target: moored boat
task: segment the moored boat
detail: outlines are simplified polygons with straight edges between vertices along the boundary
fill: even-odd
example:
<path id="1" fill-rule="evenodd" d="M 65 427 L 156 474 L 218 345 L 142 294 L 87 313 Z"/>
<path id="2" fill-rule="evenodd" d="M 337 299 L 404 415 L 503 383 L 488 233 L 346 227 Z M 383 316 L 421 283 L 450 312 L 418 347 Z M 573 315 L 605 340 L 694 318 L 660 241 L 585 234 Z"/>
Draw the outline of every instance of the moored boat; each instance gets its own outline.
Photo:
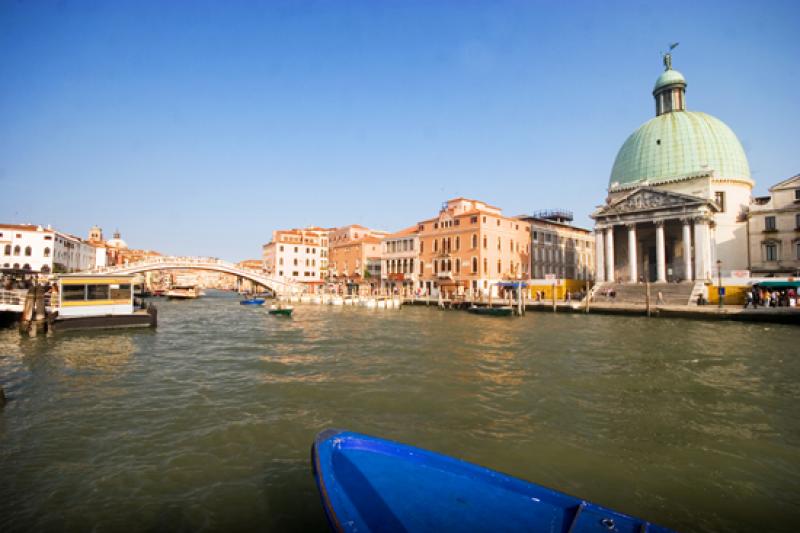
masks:
<path id="1" fill-rule="evenodd" d="M 154 306 L 142 304 L 134 298 L 134 276 L 116 275 L 112 276 L 100 275 L 66 274 L 60 276 L 50 298 L 51 314 L 48 318 L 48 329 L 55 332 L 72 330 L 122 328 L 157 327 L 157 312 Z"/>
<path id="2" fill-rule="evenodd" d="M 491 316 L 511 316 L 515 310 L 510 306 L 495 307 L 487 306 L 477 306 L 473 305 L 466 310 L 471 313 L 480 315 Z"/>
<path id="3" fill-rule="evenodd" d="M 418 532 L 455 531 L 529 531 L 601 533 L 615 532 L 664 533 L 670 530 L 563 493 L 442 454 L 366 435 L 346 431 L 328 430 L 317 435 L 312 448 L 312 469 L 328 520 L 333 530 L 353 532 L 388 531 Z"/>

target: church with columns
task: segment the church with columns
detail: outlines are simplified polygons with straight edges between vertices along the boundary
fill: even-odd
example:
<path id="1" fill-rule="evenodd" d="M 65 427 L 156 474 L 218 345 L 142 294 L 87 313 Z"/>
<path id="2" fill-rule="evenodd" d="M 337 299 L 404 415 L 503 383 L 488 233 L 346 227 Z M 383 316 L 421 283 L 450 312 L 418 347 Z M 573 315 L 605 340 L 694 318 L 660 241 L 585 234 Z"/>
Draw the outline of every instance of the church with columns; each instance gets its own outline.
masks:
<path id="1" fill-rule="evenodd" d="M 683 75 L 672 67 L 672 59 L 669 53 L 664 56 L 665 69 L 656 81 L 653 91 L 656 115 L 630 135 L 617 154 L 612 170 L 605 202 L 590 216 L 595 220 L 596 278 L 598 282 L 638 282 L 646 279 L 653 282 L 702 281 L 717 277 L 719 268 L 726 272 L 748 269 L 747 210 L 751 200 L 753 184 L 744 150 L 733 131 L 719 119 L 701 112 L 686 110 L 685 96 L 687 83 Z"/>

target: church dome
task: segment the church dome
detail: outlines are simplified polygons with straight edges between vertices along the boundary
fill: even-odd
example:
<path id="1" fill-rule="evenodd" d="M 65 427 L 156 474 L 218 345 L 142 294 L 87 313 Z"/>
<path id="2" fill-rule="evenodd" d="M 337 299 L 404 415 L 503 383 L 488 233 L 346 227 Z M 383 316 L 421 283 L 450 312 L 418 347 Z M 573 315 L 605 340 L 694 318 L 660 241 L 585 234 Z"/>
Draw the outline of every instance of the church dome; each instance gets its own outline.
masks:
<path id="1" fill-rule="evenodd" d="M 114 233 L 113 238 L 106 242 L 106 246 L 111 248 L 126 249 L 128 248 L 127 243 L 120 238 L 122 237 L 118 231 Z"/>
<path id="2" fill-rule="evenodd" d="M 684 97 L 686 81 L 681 73 L 671 69 L 671 59 L 667 68 L 658 78 L 653 93 L 656 100 L 657 116 L 644 124 L 628 137 L 616 156 L 609 182 L 609 190 L 665 182 L 713 172 L 718 177 L 751 181 L 749 166 L 742 145 L 732 130 L 720 120 L 705 113 L 686 111 Z"/>
<path id="3" fill-rule="evenodd" d="M 672 69 L 668 69 L 661 74 L 657 80 L 653 92 L 655 93 L 660 89 L 670 85 L 681 84 L 686 85 L 686 80 L 680 72 Z"/>

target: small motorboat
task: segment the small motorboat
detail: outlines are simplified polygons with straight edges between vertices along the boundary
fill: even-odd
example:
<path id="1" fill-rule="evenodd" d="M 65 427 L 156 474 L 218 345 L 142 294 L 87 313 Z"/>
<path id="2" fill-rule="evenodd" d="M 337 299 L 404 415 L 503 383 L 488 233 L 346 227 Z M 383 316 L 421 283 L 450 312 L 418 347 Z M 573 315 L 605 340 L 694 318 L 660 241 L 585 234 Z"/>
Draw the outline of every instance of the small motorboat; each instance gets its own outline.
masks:
<path id="1" fill-rule="evenodd" d="M 448 456 L 398 443 L 348 431 L 326 430 L 317 436 L 312 448 L 312 469 L 331 530 L 351 532 L 431 532 L 464 531 L 477 532 L 514 531 L 604 533 L 614 532 L 665 533 L 670 530 L 557 491 Z"/>
<path id="2" fill-rule="evenodd" d="M 264 305 L 265 301 L 266 300 L 262 298 L 253 297 L 249 298 L 243 299 L 239 302 L 240 304 L 241 305 L 255 305 L 259 306 Z"/>
<path id="3" fill-rule="evenodd" d="M 481 306 L 471 305 L 467 310 L 471 313 L 480 315 L 493 316 L 511 316 L 515 310 L 510 306 L 495 307 L 487 306 Z"/>
<path id="4" fill-rule="evenodd" d="M 293 306 L 276 304 L 278 305 L 272 304 L 268 312 L 272 315 L 276 315 L 291 316 L 293 310 Z"/>

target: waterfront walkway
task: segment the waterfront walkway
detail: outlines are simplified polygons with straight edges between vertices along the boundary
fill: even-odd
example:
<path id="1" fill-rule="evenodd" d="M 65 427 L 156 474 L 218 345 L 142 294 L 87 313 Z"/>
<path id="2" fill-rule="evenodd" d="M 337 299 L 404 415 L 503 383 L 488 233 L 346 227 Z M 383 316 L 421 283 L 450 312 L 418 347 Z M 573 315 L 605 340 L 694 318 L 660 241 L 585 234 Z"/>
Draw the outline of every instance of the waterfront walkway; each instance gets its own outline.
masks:
<path id="1" fill-rule="evenodd" d="M 650 305 L 650 317 L 673 317 L 713 320 L 726 320 L 783 323 L 800 325 L 800 308 L 784 307 L 770 308 L 762 307 L 754 309 L 728 305 L 721 308 L 715 305 L 662 305 Z M 525 311 L 573 313 L 591 313 L 646 316 L 649 312 L 646 304 L 604 301 L 592 301 L 587 312 L 585 301 L 567 302 L 563 300 L 551 301 L 532 301 L 526 300 L 524 304 Z M 474 303 L 470 300 L 460 299 L 451 300 L 432 297 L 411 297 L 403 299 L 406 305 L 431 305 L 451 309 L 465 308 Z M 513 299 L 492 298 L 491 306 L 518 306 L 517 301 Z M 487 300 L 475 300 L 474 305 L 490 305 Z"/>

